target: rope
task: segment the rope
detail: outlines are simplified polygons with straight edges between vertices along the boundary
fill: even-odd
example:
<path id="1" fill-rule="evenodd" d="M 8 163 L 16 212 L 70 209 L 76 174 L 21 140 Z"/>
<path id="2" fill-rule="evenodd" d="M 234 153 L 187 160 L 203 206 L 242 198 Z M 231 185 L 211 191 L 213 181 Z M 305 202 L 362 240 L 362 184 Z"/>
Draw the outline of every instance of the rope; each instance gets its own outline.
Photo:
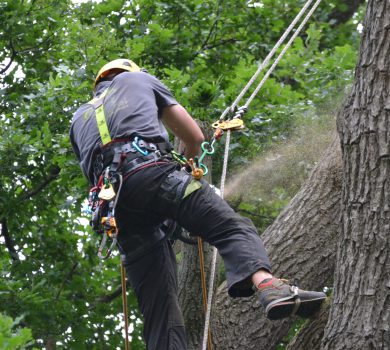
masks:
<path id="1" fill-rule="evenodd" d="M 206 313 L 205 318 L 205 324 L 203 337 L 202 350 L 206 350 L 209 330 L 211 307 L 213 295 L 213 287 L 215 278 L 215 274 L 217 257 L 217 252 L 218 254 L 217 248 L 213 247 L 213 254 L 212 258 L 211 267 L 208 290 L 209 290 L 208 296 Z M 230 142 L 231 131 L 229 129 L 226 134 L 223 166 L 221 178 L 221 184 L 220 189 L 221 193 L 220 195 L 222 199 L 223 197 L 225 184 L 227 172 L 228 159 Z"/>
<path id="2" fill-rule="evenodd" d="M 308 0 L 301 10 L 265 59 L 263 63 L 259 65 L 258 69 L 230 107 L 228 107 L 221 115 L 220 120 L 223 120 L 228 112 L 233 112 L 244 95 L 273 56 L 277 50 L 313 1 L 314 0 Z M 285 46 L 254 91 L 245 103 L 244 107 L 247 108 L 279 62 L 314 12 L 322 0 L 317 0 Z M 213 293 L 213 287 L 215 276 L 215 272 L 217 257 L 217 250 L 214 246 L 213 252 L 212 263 L 209 282 L 209 290 L 207 304 L 207 309 L 205 319 L 205 324 L 203 337 L 202 350 L 206 350 L 206 345 L 209 331 L 211 308 Z M 225 145 L 223 167 L 222 171 L 220 188 L 221 194 L 221 198 L 223 198 L 227 171 L 228 158 L 230 142 L 231 130 L 227 130 Z"/>
<path id="3" fill-rule="evenodd" d="M 131 350 L 130 343 L 129 345 L 128 325 L 128 318 L 127 305 L 126 284 L 126 277 L 124 263 L 125 262 L 121 261 L 121 276 L 122 296 L 122 300 L 123 310 L 124 320 L 125 326 L 124 324 L 125 334 L 125 350 Z"/>
<path id="4" fill-rule="evenodd" d="M 203 310 L 203 311 L 206 316 L 207 308 L 207 294 L 206 283 L 205 270 L 204 257 L 203 246 L 203 242 L 202 238 L 198 236 L 197 243 L 198 241 L 198 251 L 200 267 L 201 279 L 202 292 Z M 212 350 L 211 333 L 211 331 L 209 327 L 208 334 L 208 350 Z"/>
<path id="5" fill-rule="evenodd" d="M 248 108 L 249 105 L 270 75 L 273 71 L 276 66 L 280 61 L 289 47 L 290 47 L 293 42 L 298 35 L 309 19 L 318 6 L 320 4 L 321 0 L 317 0 L 297 29 L 293 35 L 285 46 L 282 51 L 276 59 L 263 78 L 250 97 L 249 97 L 244 106 Z"/>
<path id="6" fill-rule="evenodd" d="M 264 68 L 269 62 L 277 50 L 284 41 L 288 35 L 305 12 L 312 2 L 314 0 L 308 0 L 303 7 L 280 38 L 273 48 L 266 57 L 263 62 L 259 64 L 259 66 L 257 70 L 234 101 L 230 107 L 226 108 L 220 117 L 220 120 L 224 119 L 225 116 L 230 112 L 234 111 L 235 107 L 237 107 L 239 102 L 248 90 Z M 298 35 L 300 30 L 295 34 Z M 250 104 L 247 102 L 246 107 Z M 310 17 L 312 13 L 308 16 Z"/>

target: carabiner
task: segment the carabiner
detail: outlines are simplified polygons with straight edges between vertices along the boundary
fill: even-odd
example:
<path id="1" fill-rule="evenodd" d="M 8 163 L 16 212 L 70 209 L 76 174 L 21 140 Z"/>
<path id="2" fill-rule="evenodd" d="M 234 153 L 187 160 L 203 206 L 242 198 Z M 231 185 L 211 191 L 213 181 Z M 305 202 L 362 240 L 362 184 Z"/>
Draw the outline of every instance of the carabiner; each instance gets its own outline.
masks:
<path id="1" fill-rule="evenodd" d="M 117 236 L 116 234 L 111 236 L 112 240 L 112 242 L 110 246 L 107 250 L 103 256 L 103 251 L 105 247 L 107 242 L 107 238 L 108 234 L 105 232 L 102 239 L 98 249 L 98 255 L 99 259 L 105 260 L 109 258 L 117 242 Z"/>
<path id="2" fill-rule="evenodd" d="M 141 149 L 138 145 L 139 138 L 140 137 L 136 136 L 133 141 L 132 144 L 133 147 L 139 152 L 143 155 L 146 156 L 150 153 L 146 150 Z"/>
<path id="3" fill-rule="evenodd" d="M 199 163 L 202 163 L 202 161 L 206 155 L 210 155 L 214 154 L 215 150 L 213 146 L 213 142 L 211 145 L 209 142 L 206 141 L 201 144 L 202 154 L 199 158 Z M 208 147 L 209 147 L 209 149 L 205 148 Z"/>
<path id="4" fill-rule="evenodd" d="M 173 150 L 171 152 L 172 158 L 176 161 L 181 165 L 185 165 L 187 162 L 187 160 L 185 156 L 178 153 Z"/>
<path id="5" fill-rule="evenodd" d="M 203 163 L 199 163 L 199 167 L 203 170 L 203 176 L 208 174 L 209 171 L 208 170 L 207 166 Z"/>

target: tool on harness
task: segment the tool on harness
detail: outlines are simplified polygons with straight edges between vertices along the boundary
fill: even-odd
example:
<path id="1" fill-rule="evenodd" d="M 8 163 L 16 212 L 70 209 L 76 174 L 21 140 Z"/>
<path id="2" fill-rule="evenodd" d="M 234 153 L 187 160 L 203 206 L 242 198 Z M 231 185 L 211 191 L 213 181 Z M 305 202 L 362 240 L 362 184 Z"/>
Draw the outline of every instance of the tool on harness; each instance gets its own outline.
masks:
<path id="1" fill-rule="evenodd" d="M 98 195 L 99 198 L 103 200 L 110 201 L 114 198 L 116 194 L 114 190 L 113 186 L 109 180 L 108 180 L 108 174 L 103 178 L 103 182 L 104 184 L 101 189 Z M 109 170 L 108 169 L 107 167 L 107 173 Z"/>
<path id="2" fill-rule="evenodd" d="M 218 133 L 215 133 L 215 137 L 212 143 L 206 141 L 201 144 L 202 153 L 200 157 L 196 157 L 192 159 L 187 160 L 185 156 L 176 152 L 173 150 L 171 150 L 171 155 L 173 159 L 186 169 L 187 172 L 192 174 L 193 178 L 199 181 L 204 175 L 208 174 L 208 170 L 207 166 L 203 162 L 203 160 L 206 155 L 212 155 L 215 151 L 213 146 L 216 139 L 221 137 L 223 133 L 222 129 Z"/>
<path id="3" fill-rule="evenodd" d="M 134 139 L 133 143 L 132 141 L 132 146 L 139 152 L 146 157 L 149 153 L 147 149 L 141 149 L 143 141 L 138 139 L 140 138 L 137 135 Z M 157 149 L 156 147 L 155 152 Z"/>
<path id="4" fill-rule="evenodd" d="M 115 176 L 107 177 L 110 176 L 110 168 L 108 167 L 103 178 L 103 183 L 107 183 L 107 188 L 102 188 L 98 196 L 100 198 L 105 196 L 109 199 L 100 199 L 105 203 L 108 208 L 105 216 L 101 215 L 99 228 L 97 232 L 101 232 L 103 236 L 98 249 L 98 258 L 105 260 L 110 256 L 112 251 L 116 245 L 119 232 L 115 217 L 115 210 L 121 189 L 122 188 L 123 178 L 122 174 L 118 172 L 115 173 Z M 105 247 L 107 242 L 108 237 L 112 240 L 111 244 L 108 249 L 104 252 Z M 118 189 L 117 193 L 115 193 L 111 180 L 115 184 L 119 181 Z M 103 192 L 102 196 L 99 195 Z"/>
<path id="5" fill-rule="evenodd" d="M 114 174 L 110 173 L 110 167 L 107 167 L 103 175 L 101 175 L 98 185 L 91 188 L 89 195 L 89 212 L 91 212 L 91 219 L 90 224 L 93 230 L 102 237 L 98 250 L 98 257 L 101 259 L 107 259 L 110 255 L 117 242 L 119 231 L 115 218 L 115 209 L 123 181 L 122 174 L 118 173 Z M 108 249 L 104 252 L 109 237 L 112 241 Z M 119 186 L 116 194 L 114 187 L 119 182 Z"/>
<path id="6" fill-rule="evenodd" d="M 121 190 L 123 179 L 130 174 L 167 157 L 172 146 L 169 142 L 154 143 L 148 142 L 137 136 L 132 140 L 113 140 L 100 148 L 99 154 L 96 155 L 94 167 L 96 173 L 95 178 L 97 185 L 91 188 L 89 196 L 89 212 L 92 214 L 91 225 L 94 231 L 102 236 L 98 251 L 99 258 L 104 259 L 108 258 L 116 244 L 119 231 L 115 218 L 115 209 Z M 104 251 L 110 238 L 112 241 L 109 247 Z"/>
<path id="7" fill-rule="evenodd" d="M 98 249 L 98 257 L 104 260 L 110 257 L 112 251 L 116 245 L 119 231 L 116 222 L 114 215 L 114 208 L 108 212 L 108 216 L 101 219 L 101 224 L 103 227 L 103 236 Z M 108 249 L 104 252 L 105 247 L 107 243 L 107 238 L 111 238 L 112 242 Z"/>
<path id="8" fill-rule="evenodd" d="M 205 171 L 200 167 L 199 160 L 198 158 L 195 158 L 195 162 L 193 158 L 189 159 L 188 163 L 191 168 L 191 174 L 195 180 L 200 180 L 203 176 L 205 173 Z M 205 165 L 204 164 L 200 164 L 203 165 L 205 168 Z M 207 168 L 206 169 L 207 171 Z"/>
<path id="9" fill-rule="evenodd" d="M 187 160 L 185 156 L 176 152 L 177 151 L 172 150 L 171 153 L 172 158 L 181 165 L 184 166 L 187 164 Z"/>

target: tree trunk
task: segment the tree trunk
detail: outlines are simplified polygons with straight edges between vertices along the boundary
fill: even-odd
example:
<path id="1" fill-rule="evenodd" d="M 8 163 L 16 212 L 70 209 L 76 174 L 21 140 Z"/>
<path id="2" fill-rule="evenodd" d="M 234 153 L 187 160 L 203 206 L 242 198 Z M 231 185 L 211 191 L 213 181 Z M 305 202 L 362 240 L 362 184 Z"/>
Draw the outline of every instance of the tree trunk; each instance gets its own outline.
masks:
<path id="1" fill-rule="evenodd" d="M 321 310 L 316 319 L 312 320 L 308 320 L 288 344 L 285 350 L 320 350 L 321 346 L 321 341 L 324 333 L 324 329 L 326 325 L 328 319 L 331 302 L 330 297 L 322 306 Z"/>
<path id="2" fill-rule="evenodd" d="M 185 322 L 188 341 L 188 350 L 198 350 L 200 349 L 203 337 L 205 320 L 204 315 L 202 297 L 201 279 L 198 250 L 197 246 L 182 244 L 181 252 L 183 261 L 180 263 L 179 276 L 179 301 Z M 205 268 L 206 280 L 206 286 L 208 286 L 208 280 L 210 269 L 213 248 L 209 244 L 204 243 Z"/>
<path id="3" fill-rule="evenodd" d="M 331 286 L 334 267 L 336 245 L 339 225 L 341 189 L 341 158 L 338 139 L 336 137 L 303 187 L 272 225 L 266 230 L 262 236 L 273 265 L 273 271 L 275 275 L 295 281 L 299 281 L 302 288 L 307 288 L 320 290 L 325 286 Z M 289 319 L 273 322 L 266 319 L 263 311 L 258 305 L 257 296 L 244 299 L 232 299 L 227 296 L 226 287 L 221 287 L 218 292 L 213 319 L 215 349 L 225 350 L 230 349 L 272 349 L 276 347 L 287 333 L 295 319 Z"/>
<path id="4" fill-rule="evenodd" d="M 390 349 L 390 245 L 389 241 L 390 225 L 390 89 L 390 0 L 372 0 L 368 3 L 358 65 L 355 74 L 355 83 L 348 100 L 339 118 L 338 123 L 342 152 L 344 180 L 343 184 L 341 234 L 338 246 L 334 298 L 323 342 L 323 349 L 329 350 L 348 349 Z"/>
<path id="5" fill-rule="evenodd" d="M 45 349 L 48 350 L 55 350 L 56 348 L 56 340 L 53 335 L 48 335 L 48 336 L 45 343 Z"/>

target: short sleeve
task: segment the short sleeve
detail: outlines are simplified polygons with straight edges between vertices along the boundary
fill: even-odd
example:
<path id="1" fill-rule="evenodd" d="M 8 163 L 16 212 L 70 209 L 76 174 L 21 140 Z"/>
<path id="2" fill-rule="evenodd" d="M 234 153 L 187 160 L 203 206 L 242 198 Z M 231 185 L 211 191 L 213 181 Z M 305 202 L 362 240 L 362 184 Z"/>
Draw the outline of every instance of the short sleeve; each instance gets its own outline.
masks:
<path id="1" fill-rule="evenodd" d="M 160 116 L 163 108 L 169 106 L 173 105 L 177 105 L 178 103 L 171 92 L 161 81 L 156 78 L 152 76 L 150 76 L 152 81 L 153 90 L 155 97 L 157 106 L 159 110 L 159 116 Z"/>

